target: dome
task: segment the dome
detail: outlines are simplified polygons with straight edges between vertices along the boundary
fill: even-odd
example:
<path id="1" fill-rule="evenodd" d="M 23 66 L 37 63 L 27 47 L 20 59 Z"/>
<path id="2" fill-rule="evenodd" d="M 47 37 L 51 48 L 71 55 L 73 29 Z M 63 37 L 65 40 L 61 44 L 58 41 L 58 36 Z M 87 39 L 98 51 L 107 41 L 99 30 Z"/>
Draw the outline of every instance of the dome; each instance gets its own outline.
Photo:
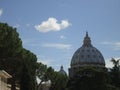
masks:
<path id="1" fill-rule="evenodd" d="M 105 65 L 104 57 L 102 55 L 100 51 L 96 48 L 92 46 L 90 38 L 88 35 L 88 32 L 86 32 L 86 35 L 84 39 L 83 44 L 79 49 L 77 49 L 72 58 L 71 63 L 71 68 L 85 66 L 93 66 L 104 67 Z"/>
<path id="2" fill-rule="evenodd" d="M 62 75 L 67 75 L 63 68 L 63 66 L 61 66 L 59 73 L 64 74 Z"/>

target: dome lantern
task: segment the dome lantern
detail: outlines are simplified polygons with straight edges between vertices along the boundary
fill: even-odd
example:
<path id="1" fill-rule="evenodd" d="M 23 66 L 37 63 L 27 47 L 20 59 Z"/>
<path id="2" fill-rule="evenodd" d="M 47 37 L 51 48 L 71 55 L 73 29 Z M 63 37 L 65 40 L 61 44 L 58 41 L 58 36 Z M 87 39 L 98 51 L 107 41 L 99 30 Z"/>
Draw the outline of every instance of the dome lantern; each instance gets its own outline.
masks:
<path id="1" fill-rule="evenodd" d="M 91 43 L 90 37 L 88 36 L 88 32 L 86 32 L 86 36 L 84 37 L 83 46 L 88 46 L 86 47 L 92 46 Z"/>

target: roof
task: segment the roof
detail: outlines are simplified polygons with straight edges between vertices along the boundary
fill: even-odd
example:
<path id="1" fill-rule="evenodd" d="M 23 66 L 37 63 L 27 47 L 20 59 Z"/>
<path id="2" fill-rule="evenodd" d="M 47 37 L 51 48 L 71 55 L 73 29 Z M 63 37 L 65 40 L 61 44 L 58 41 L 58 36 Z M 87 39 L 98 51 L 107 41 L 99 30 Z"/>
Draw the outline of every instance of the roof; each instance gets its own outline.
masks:
<path id="1" fill-rule="evenodd" d="M 86 36 L 84 37 L 83 44 L 80 48 L 77 49 L 72 58 L 71 63 L 71 67 L 72 67 L 87 66 L 85 65 L 89 66 L 88 65 L 100 66 L 104 67 L 105 65 L 104 57 L 103 56 L 99 50 L 97 48 L 93 47 L 93 45 L 91 43 L 90 37 L 88 36 L 88 32 L 86 32 Z"/>

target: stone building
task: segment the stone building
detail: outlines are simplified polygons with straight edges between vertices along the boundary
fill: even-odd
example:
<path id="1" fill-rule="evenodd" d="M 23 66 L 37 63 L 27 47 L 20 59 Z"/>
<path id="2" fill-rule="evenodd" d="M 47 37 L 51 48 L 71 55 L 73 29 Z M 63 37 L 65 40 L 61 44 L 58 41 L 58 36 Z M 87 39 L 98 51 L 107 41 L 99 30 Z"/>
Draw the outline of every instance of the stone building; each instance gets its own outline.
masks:
<path id="1" fill-rule="evenodd" d="M 11 74 L 10 76 L 6 71 L 2 70 L 0 70 L 0 90 L 11 90 L 10 87 L 11 89 L 11 85 L 8 85 L 7 80 L 9 78 L 11 78 Z"/>
<path id="2" fill-rule="evenodd" d="M 37 89 L 40 90 L 49 90 L 49 89 L 51 85 L 51 81 L 49 80 L 47 81 L 42 83 L 41 86 Z"/>
<path id="3" fill-rule="evenodd" d="M 103 56 L 100 51 L 91 44 L 91 40 L 88 34 L 88 32 L 86 32 L 86 36 L 84 37 L 83 44 L 80 48 L 79 47 L 73 55 L 73 57 L 72 57 L 70 66 L 69 71 L 69 77 L 73 77 L 76 72 L 79 71 L 80 68 L 85 67 L 90 67 L 101 68 L 99 69 L 104 68 L 105 68 L 105 61 Z"/>

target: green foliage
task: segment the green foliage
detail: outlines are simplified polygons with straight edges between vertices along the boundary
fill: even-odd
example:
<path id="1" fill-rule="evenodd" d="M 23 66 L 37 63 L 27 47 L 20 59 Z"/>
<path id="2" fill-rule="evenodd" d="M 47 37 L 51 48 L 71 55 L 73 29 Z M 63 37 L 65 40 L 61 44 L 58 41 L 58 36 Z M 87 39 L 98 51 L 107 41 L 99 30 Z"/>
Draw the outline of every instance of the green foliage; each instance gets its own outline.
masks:
<path id="1" fill-rule="evenodd" d="M 37 75 L 38 77 L 41 81 L 39 84 L 40 87 L 41 85 L 42 84 L 40 83 L 45 82 L 49 80 L 51 81 L 51 85 L 50 90 L 65 90 L 66 85 L 68 78 L 67 76 L 61 74 L 61 73 L 54 71 L 55 70 L 51 67 L 48 67 L 45 65 L 41 63 L 38 63 Z"/>
<path id="2" fill-rule="evenodd" d="M 20 61 L 21 57 L 20 59 L 21 55 L 20 57 L 22 50 L 22 43 L 20 37 L 19 39 L 19 35 L 16 31 L 16 29 L 9 26 L 7 25 L 9 24 L 4 23 L 0 23 L 0 68 L 5 70 L 10 74 L 12 75 L 12 81 L 11 79 L 12 83 L 11 81 L 12 85 L 12 90 L 15 90 L 15 82 L 18 77 L 17 78 L 18 68 L 20 64 L 21 60 Z"/>
<path id="3" fill-rule="evenodd" d="M 106 90 L 120 90 L 120 89 L 112 85 L 109 84 L 105 86 L 107 87 Z"/>
<path id="4" fill-rule="evenodd" d="M 20 84 L 20 80 L 21 82 L 25 82 L 25 79 L 22 79 L 21 81 L 21 77 L 23 74 L 24 73 L 22 68 L 24 67 L 24 63 L 25 64 L 28 70 L 28 71 L 30 74 L 31 79 L 28 77 L 26 77 L 26 79 L 28 78 L 32 84 L 28 87 L 32 88 L 29 90 L 35 90 L 35 86 L 36 76 L 35 71 L 36 73 L 36 64 L 37 60 L 36 55 L 35 55 L 31 52 L 27 50 L 22 47 L 22 42 L 20 38 L 19 39 L 19 34 L 17 33 L 16 28 L 14 28 L 5 23 L 0 23 L 0 69 L 2 69 L 6 71 L 10 74 L 12 75 L 11 81 L 12 87 L 11 89 L 14 90 L 16 90 L 16 84 Z"/>
<path id="5" fill-rule="evenodd" d="M 67 76 L 62 74 L 58 72 L 54 72 L 54 75 L 52 76 L 54 76 L 52 84 L 50 90 L 65 90 L 68 79 L 68 77 Z"/>
<path id="6" fill-rule="evenodd" d="M 31 80 L 31 76 L 29 71 L 26 65 L 24 63 L 23 65 L 22 72 L 20 80 L 20 90 L 33 90 L 30 86 L 32 85 Z"/>
<path id="7" fill-rule="evenodd" d="M 106 84 L 108 83 L 107 77 L 107 75 L 108 77 L 107 72 L 100 70 L 92 68 L 84 68 L 80 70 L 74 77 L 69 80 L 67 85 L 68 89 L 69 90 L 107 90 L 107 88 Z"/>
<path id="8" fill-rule="evenodd" d="M 21 52 L 22 48 L 22 43 L 20 37 L 19 39 L 19 35 L 16 31 L 16 28 L 13 28 L 4 23 L 0 23 L 0 56 L 4 58 L 4 57 L 8 56 L 7 57 L 17 56 L 15 55 L 18 54 Z"/>
<path id="9" fill-rule="evenodd" d="M 51 80 L 51 82 L 55 82 L 55 75 L 56 73 L 52 67 L 48 67 L 45 75 L 46 79 Z"/>
<path id="10" fill-rule="evenodd" d="M 120 59 L 116 60 L 113 58 L 112 57 L 111 61 L 113 64 L 114 65 L 110 72 L 110 74 L 111 84 L 115 86 L 120 88 L 120 67 L 119 63 Z"/>
<path id="11" fill-rule="evenodd" d="M 45 82 L 45 74 L 47 70 L 47 66 L 41 63 L 37 63 L 37 65 L 36 76 L 41 80 L 41 84 L 44 80 Z"/>
<path id="12" fill-rule="evenodd" d="M 22 68 L 24 68 L 24 64 L 28 70 L 29 75 L 30 73 L 30 78 L 29 77 L 25 77 L 31 79 L 28 81 L 31 82 L 31 85 L 29 84 L 28 83 L 30 90 L 35 90 L 36 85 L 35 87 L 36 79 L 36 72 L 37 64 L 37 60 L 36 55 L 35 55 L 31 52 L 29 50 L 23 49 L 22 56 L 22 61 L 23 65 L 22 63 Z M 22 75 L 21 74 L 25 73 L 21 70 L 20 74 L 19 73 L 20 77 L 20 81 L 21 81 L 21 77 Z M 23 83 L 25 80 L 26 79 L 22 79 Z"/>

